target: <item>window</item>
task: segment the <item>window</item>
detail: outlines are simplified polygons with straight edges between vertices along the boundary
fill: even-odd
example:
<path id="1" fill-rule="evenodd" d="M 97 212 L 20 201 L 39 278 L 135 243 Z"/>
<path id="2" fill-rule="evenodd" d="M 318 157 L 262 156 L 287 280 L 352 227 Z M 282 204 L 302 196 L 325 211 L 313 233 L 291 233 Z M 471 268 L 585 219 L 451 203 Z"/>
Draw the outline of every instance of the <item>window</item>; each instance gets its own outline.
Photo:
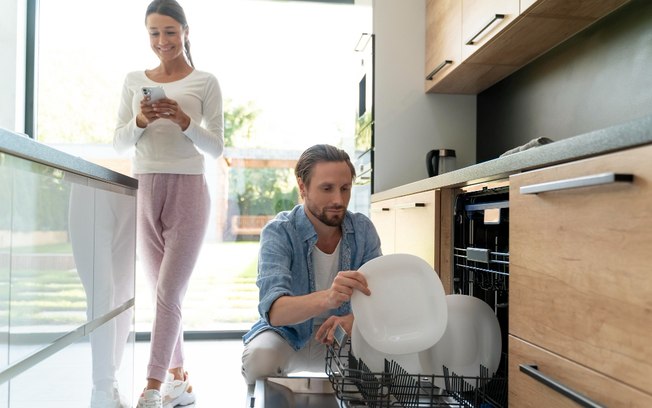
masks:
<path id="1" fill-rule="evenodd" d="M 299 199 L 292 169 L 301 151 L 314 143 L 331 143 L 353 153 L 358 86 L 358 57 L 354 51 L 355 43 L 371 21 L 371 7 L 298 1 L 221 0 L 216 2 L 181 0 L 189 22 L 193 60 L 198 69 L 214 73 L 220 82 L 224 97 L 227 147 L 223 159 L 207 161 L 207 178 L 211 187 L 213 209 L 208 233 L 184 303 L 184 329 L 195 331 L 245 330 L 257 319 L 258 292 L 255 284 L 259 230 L 266 221 L 279 211 L 293 207 Z M 118 0 L 109 3 L 92 0 L 40 0 L 37 87 L 37 139 L 77 156 L 127 174 L 131 173 L 129 157 L 116 155 L 111 146 L 122 83 L 126 72 L 157 66 L 158 61 L 150 49 L 144 22 L 144 14 L 148 1 Z M 137 331 L 150 331 L 152 316 L 149 294 L 143 279 L 137 279 Z"/>

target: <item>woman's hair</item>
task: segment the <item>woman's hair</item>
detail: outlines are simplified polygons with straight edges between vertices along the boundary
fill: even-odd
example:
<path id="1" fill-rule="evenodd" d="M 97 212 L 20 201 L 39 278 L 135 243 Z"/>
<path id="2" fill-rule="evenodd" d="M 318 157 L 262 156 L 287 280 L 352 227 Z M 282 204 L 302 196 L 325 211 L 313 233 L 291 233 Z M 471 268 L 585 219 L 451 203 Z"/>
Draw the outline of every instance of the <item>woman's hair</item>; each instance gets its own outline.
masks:
<path id="1" fill-rule="evenodd" d="M 316 164 L 320 162 L 345 162 L 351 171 L 352 181 L 356 175 L 355 169 L 351 161 L 349 156 L 345 151 L 333 146 L 325 144 L 318 144 L 309 148 L 302 153 L 295 167 L 295 176 L 303 181 L 306 186 L 309 184 L 313 169 Z"/>
<path id="2" fill-rule="evenodd" d="M 153 0 L 147 8 L 145 18 L 146 18 L 151 14 L 155 13 L 170 17 L 182 25 L 183 29 L 187 29 L 188 25 L 184 10 L 176 0 Z M 185 54 L 190 64 L 194 69 L 194 63 L 193 63 L 190 51 L 190 44 L 187 36 L 184 43 Z"/>

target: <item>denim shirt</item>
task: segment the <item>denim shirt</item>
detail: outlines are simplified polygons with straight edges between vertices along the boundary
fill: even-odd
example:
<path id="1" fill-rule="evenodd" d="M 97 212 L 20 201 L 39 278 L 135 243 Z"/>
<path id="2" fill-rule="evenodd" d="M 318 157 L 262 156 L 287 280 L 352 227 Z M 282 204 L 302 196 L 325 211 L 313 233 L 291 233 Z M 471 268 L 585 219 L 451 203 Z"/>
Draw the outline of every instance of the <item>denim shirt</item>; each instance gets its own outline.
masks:
<path id="1" fill-rule="evenodd" d="M 259 289 L 259 302 L 258 309 L 261 317 L 243 337 L 245 344 L 264 330 L 273 330 L 279 334 L 296 350 L 302 348 L 313 335 L 313 318 L 297 324 L 286 326 L 272 326 L 269 321 L 269 312 L 273 303 L 281 296 L 300 296 L 315 292 L 315 274 L 312 262 L 312 254 L 317 241 L 317 235 L 311 222 L 306 215 L 303 205 L 297 205 L 293 210 L 280 213 L 264 227 L 261 233 L 257 285 Z M 380 240 L 371 220 L 362 214 L 347 211 L 342 226 L 342 235 L 338 271 L 356 270 L 366 262 L 381 255 Z M 346 302 L 338 308 L 330 311 L 330 315 L 342 316 L 351 313 L 350 302 Z"/>

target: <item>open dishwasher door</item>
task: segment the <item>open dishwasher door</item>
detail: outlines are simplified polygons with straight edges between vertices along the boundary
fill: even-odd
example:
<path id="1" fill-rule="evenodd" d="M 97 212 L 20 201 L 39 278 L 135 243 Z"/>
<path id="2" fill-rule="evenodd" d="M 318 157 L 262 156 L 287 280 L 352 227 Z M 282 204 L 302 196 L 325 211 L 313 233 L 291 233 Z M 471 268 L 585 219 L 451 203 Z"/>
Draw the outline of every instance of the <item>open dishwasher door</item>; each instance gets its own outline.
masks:
<path id="1" fill-rule="evenodd" d="M 255 386 L 254 394 L 250 401 L 250 408 L 340 408 L 331 384 L 328 378 L 322 377 L 271 377 L 269 378 L 257 380 Z"/>

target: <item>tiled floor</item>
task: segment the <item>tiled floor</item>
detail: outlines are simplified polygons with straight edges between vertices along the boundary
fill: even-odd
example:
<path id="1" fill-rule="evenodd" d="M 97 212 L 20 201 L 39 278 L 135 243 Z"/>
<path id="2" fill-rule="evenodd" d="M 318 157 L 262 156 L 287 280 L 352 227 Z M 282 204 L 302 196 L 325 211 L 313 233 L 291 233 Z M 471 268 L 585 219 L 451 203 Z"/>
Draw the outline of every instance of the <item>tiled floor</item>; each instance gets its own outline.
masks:
<path id="1" fill-rule="evenodd" d="M 197 396 L 197 402 L 194 407 L 198 408 L 245 407 L 247 388 L 240 371 L 241 365 L 241 357 L 243 346 L 241 340 L 218 340 L 214 341 L 185 341 L 186 369 L 189 373 L 194 390 Z M 135 349 L 135 389 L 141 389 L 145 384 L 146 367 L 149 356 L 149 342 L 137 342 Z"/>

